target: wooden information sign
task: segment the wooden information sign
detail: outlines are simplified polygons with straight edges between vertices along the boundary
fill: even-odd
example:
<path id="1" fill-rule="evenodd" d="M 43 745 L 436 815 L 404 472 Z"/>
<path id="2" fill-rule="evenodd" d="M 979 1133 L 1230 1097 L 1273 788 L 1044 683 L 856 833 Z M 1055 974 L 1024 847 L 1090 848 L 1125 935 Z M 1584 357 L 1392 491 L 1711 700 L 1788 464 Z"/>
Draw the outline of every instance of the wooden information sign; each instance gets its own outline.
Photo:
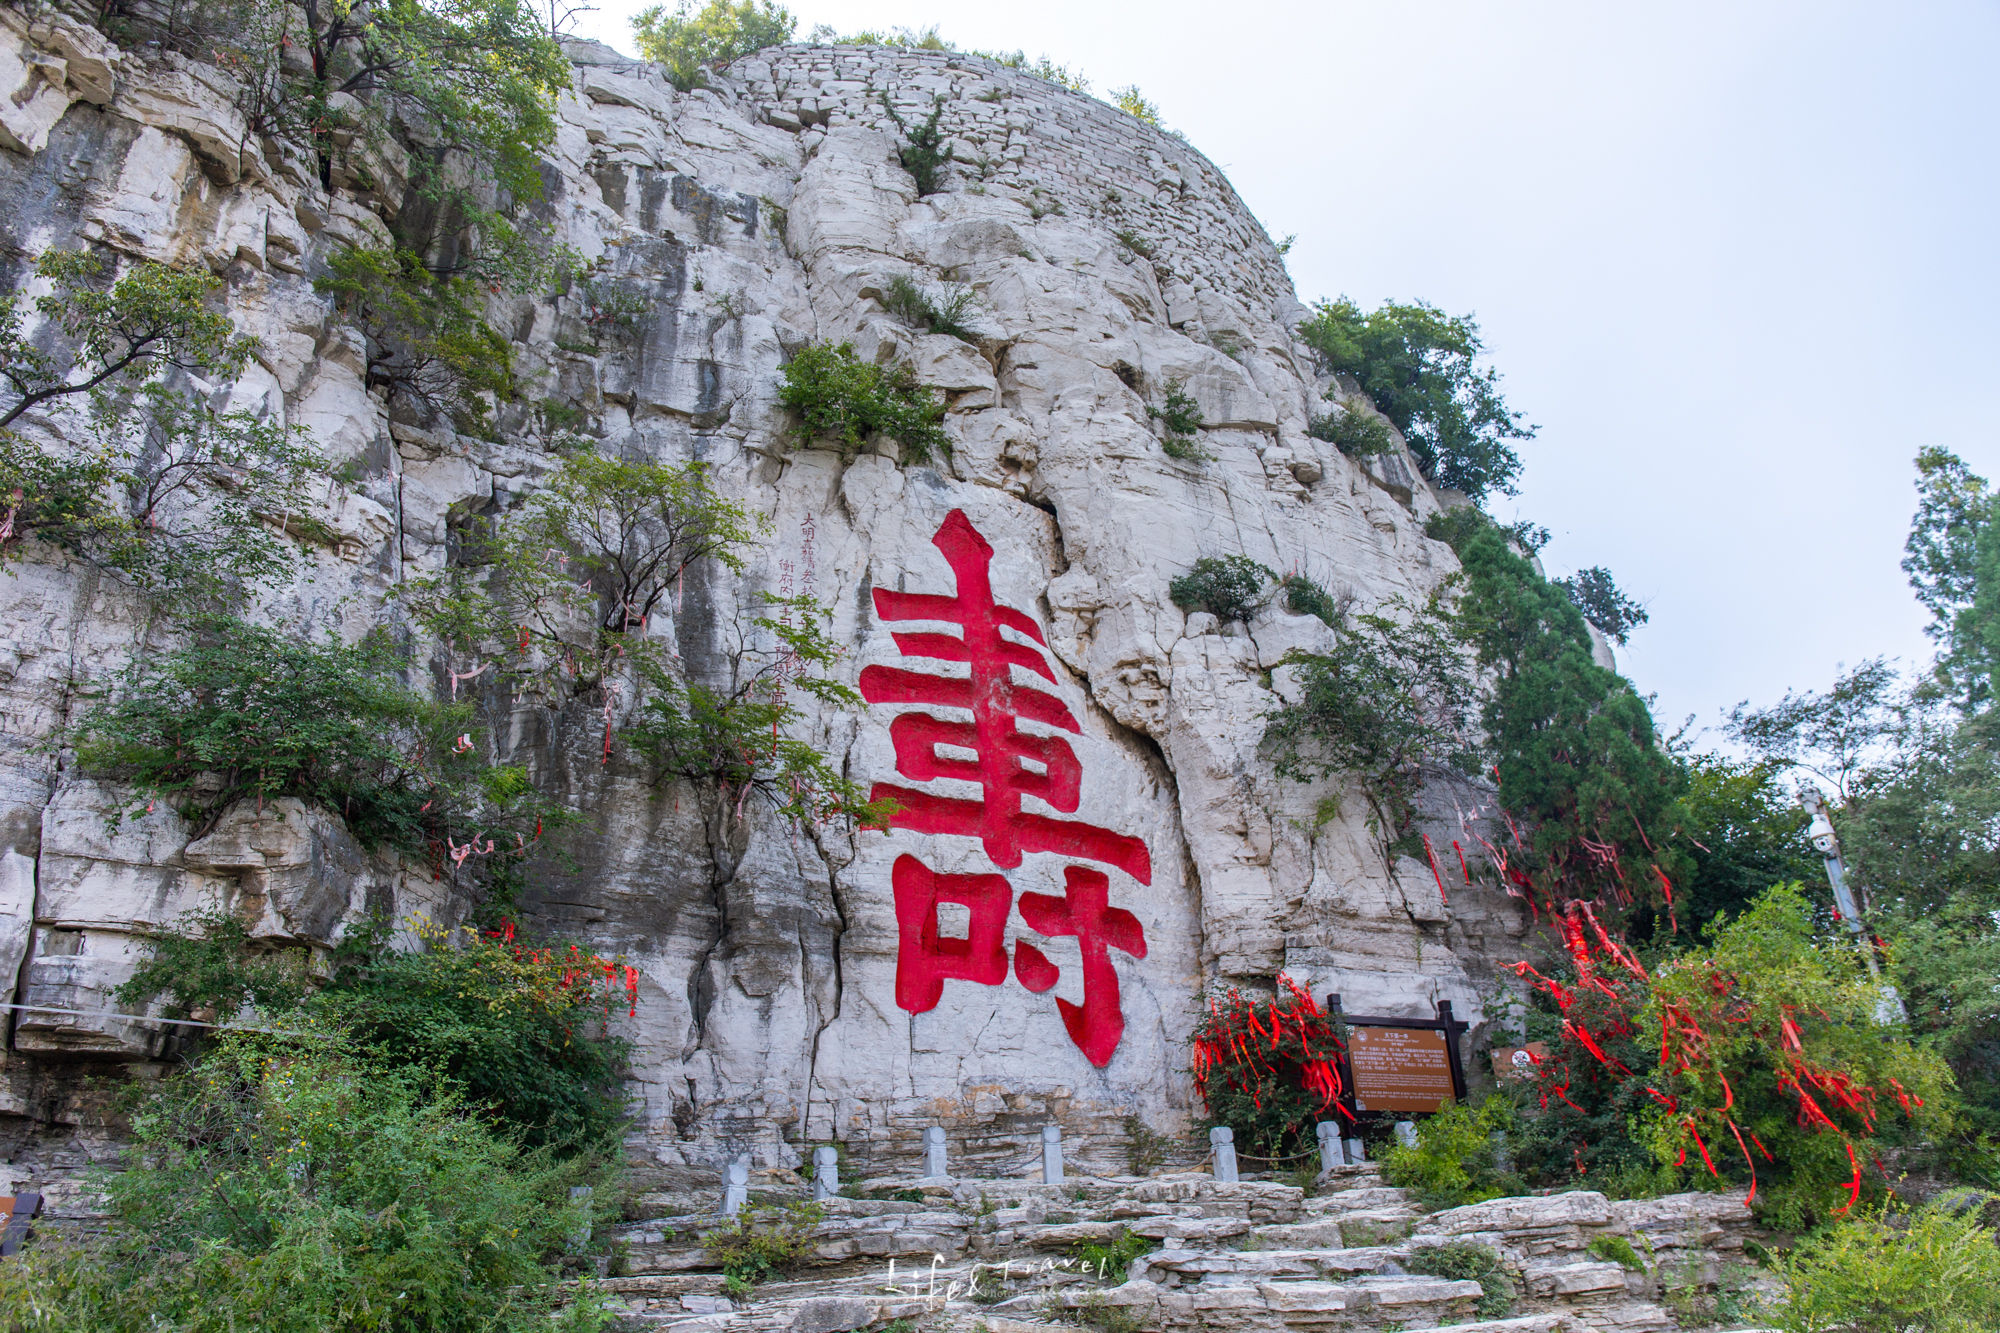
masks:
<path id="1" fill-rule="evenodd" d="M 1393 1027 L 1357 1026 L 1350 1028 L 1350 1061 L 1354 1079 L 1354 1106 L 1357 1111 L 1433 1112 L 1455 1100 L 1455 1085 L 1444 1033 L 1440 1030 Z"/>
<path id="2" fill-rule="evenodd" d="M 1436 1019 L 1346 1014 L 1338 993 L 1327 996 L 1327 1011 L 1345 1020 L 1347 1041 L 1342 1063 L 1346 1094 L 1343 1099 L 1350 1111 L 1358 1115 L 1432 1113 L 1465 1097 L 1465 1082 L 1458 1042 L 1468 1026 L 1454 1017 L 1451 1001 L 1438 1001 Z"/>

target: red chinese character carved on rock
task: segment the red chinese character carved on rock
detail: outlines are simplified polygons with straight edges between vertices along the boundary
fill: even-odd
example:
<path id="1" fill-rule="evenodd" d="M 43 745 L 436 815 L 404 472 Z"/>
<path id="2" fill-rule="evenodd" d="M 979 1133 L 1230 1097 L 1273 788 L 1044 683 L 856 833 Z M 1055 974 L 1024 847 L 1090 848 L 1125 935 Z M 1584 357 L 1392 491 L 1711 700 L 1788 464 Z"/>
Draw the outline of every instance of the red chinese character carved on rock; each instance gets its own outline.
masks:
<path id="1" fill-rule="evenodd" d="M 861 672 L 860 691 L 868 703 L 925 705 L 967 710 L 969 723 L 913 711 L 896 717 L 890 727 L 898 774 L 916 783 L 952 778 L 979 785 L 980 798 L 945 797 L 899 784 L 875 783 L 870 798 L 894 800 L 893 828 L 978 838 L 995 866 L 1018 868 L 1026 851 L 1051 853 L 1108 864 L 1150 884 L 1150 857 L 1144 841 L 1099 826 L 1025 811 L 1021 799 L 1031 795 L 1058 811 L 1072 814 L 1080 804 L 1081 765 L 1067 740 L 1022 731 L 1021 721 L 1080 734 L 1075 716 L 1054 693 L 1014 678 L 1013 668 L 1055 684 L 1041 631 L 1032 617 L 994 602 L 989 571 L 993 550 L 961 511 L 954 510 L 933 539 L 957 580 L 951 596 L 875 589 L 874 606 L 884 621 L 943 621 L 961 633 L 897 632 L 892 636 L 904 655 L 968 665 L 963 679 L 874 665 Z M 1012 889 L 1002 875 L 938 874 L 906 854 L 891 871 L 900 937 L 895 999 L 908 1012 L 923 1013 L 939 1004 L 945 979 L 1001 985 L 1007 973 L 1005 927 L 1012 904 Z M 1147 952 L 1141 922 L 1130 912 L 1109 906 L 1109 879 L 1102 871 L 1070 866 L 1064 896 L 1023 893 L 1022 918 L 1044 936 L 1077 938 L 1082 958 L 1083 1004 L 1056 1001 L 1068 1033 L 1090 1061 L 1101 1068 L 1116 1051 L 1124 1026 L 1117 973 L 1108 956 L 1113 948 L 1142 959 Z M 1017 940 L 1013 965 L 1022 984 L 1035 993 L 1047 993 L 1060 978 L 1057 967 L 1033 944 Z M 971 916 L 963 939 L 940 934 L 939 904 L 963 904 Z M 1002 637 L 1003 628 L 1030 642 Z M 941 746 L 972 755 L 940 754 Z"/>
<path id="2" fill-rule="evenodd" d="M 1065 896 L 1023 892 L 1020 902 L 1022 916 L 1030 927 L 1048 937 L 1075 936 L 1081 949 L 1084 999 L 1082 1006 L 1057 998 L 1058 1009 L 1071 1038 L 1095 1067 L 1106 1065 L 1121 1039 L 1124 1025 L 1118 979 L 1107 950 L 1114 947 L 1140 959 L 1147 954 L 1141 923 L 1131 912 L 1108 906 L 1109 878 L 1099 871 L 1073 866 L 1065 868 Z M 1025 941 L 1015 941 L 1015 973 L 1025 987 L 1038 994 L 1050 990 L 1059 978 L 1059 969 L 1037 948 Z"/>
<path id="3" fill-rule="evenodd" d="M 945 979 L 955 979 L 995 986 L 1004 982 L 1008 968 L 1004 935 L 1013 897 L 1010 884 L 999 874 L 936 874 L 911 855 L 897 858 L 891 874 L 899 934 L 896 992 L 897 1005 L 912 1013 L 924 1013 L 939 1004 Z M 970 916 L 966 937 L 958 940 L 940 935 L 938 904 L 955 902 L 968 908 Z"/>
<path id="4" fill-rule="evenodd" d="M 960 510 L 953 510 L 933 539 L 957 578 L 954 596 L 873 590 L 875 609 L 887 621 L 943 621 L 961 626 L 962 636 L 904 631 L 892 635 L 904 655 L 969 664 L 968 678 L 947 677 L 881 666 L 864 668 L 858 684 L 868 703 L 945 706 L 970 710 L 970 723 L 910 712 L 895 719 L 890 728 L 899 773 L 916 782 L 952 777 L 980 784 L 981 799 L 943 797 L 896 784 L 875 783 L 870 799 L 891 799 L 900 805 L 891 826 L 923 832 L 981 837 L 988 856 L 1003 870 L 1020 866 L 1023 852 L 1047 852 L 1110 864 L 1150 884 L 1150 858 L 1145 842 L 1104 828 L 1022 811 L 1021 796 L 1032 795 L 1067 814 L 1079 805 L 1080 766 L 1068 741 L 1021 732 L 1021 719 L 1079 734 L 1079 723 L 1055 694 L 1012 680 L 1013 666 L 1055 683 L 1041 650 L 1000 636 L 1002 626 L 1042 645 L 1046 643 L 1033 618 L 994 602 L 988 573 L 993 550 Z M 939 745 L 971 750 L 972 759 L 942 756 Z"/>

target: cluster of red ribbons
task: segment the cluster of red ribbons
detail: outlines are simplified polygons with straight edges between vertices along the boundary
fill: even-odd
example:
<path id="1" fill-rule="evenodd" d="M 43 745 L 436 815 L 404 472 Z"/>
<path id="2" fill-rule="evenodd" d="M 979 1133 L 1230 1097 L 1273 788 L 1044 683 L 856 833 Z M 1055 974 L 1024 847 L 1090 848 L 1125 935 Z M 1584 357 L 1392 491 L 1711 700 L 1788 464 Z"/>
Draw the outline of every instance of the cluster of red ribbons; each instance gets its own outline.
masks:
<path id="1" fill-rule="evenodd" d="M 1680 1098 L 1647 1084 L 1644 1091 L 1679 1121 L 1708 1171 L 1719 1178 L 1700 1126 L 1726 1131 L 1737 1145 L 1750 1172 L 1750 1199 L 1757 1191 L 1756 1156 L 1775 1161 L 1765 1144 L 1735 1120 L 1736 1095 L 1721 1067 L 1715 1034 L 1732 1026 L 1744 1028 L 1773 1050 L 1778 1085 L 1796 1101 L 1797 1124 L 1804 1129 L 1841 1135 L 1852 1168 L 1847 1200 L 1835 1213 L 1846 1214 L 1860 1195 L 1861 1173 L 1851 1136 L 1834 1115 L 1846 1112 L 1865 1134 L 1872 1134 L 1878 1118 L 1877 1090 L 1809 1059 L 1797 1013 L 1787 1006 L 1774 1025 L 1762 1024 L 1738 995 L 1737 979 L 1707 960 L 1689 959 L 1673 966 L 1707 970 L 1697 991 L 1706 1001 L 1675 1000 L 1659 1003 L 1659 1068 L 1663 1074 L 1707 1076 L 1721 1092 L 1719 1105 L 1684 1108 Z M 1553 999 L 1562 1017 L 1562 1034 L 1622 1079 L 1639 1076 L 1604 1048 L 1613 1038 L 1636 1036 L 1632 1022 L 1646 999 L 1651 978 L 1637 958 L 1601 925 L 1587 903 L 1570 902 L 1556 924 L 1577 976 L 1573 985 L 1545 976 L 1524 962 L 1513 965 L 1515 971 Z M 1553 1096 L 1581 1112 L 1568 1093 L 1572 1081 L 1566 1058 L 1553 1057 L 1538 1063 L 1543 1107 Z M 1906 1115 L 1924 1103 L 1892 1078 L 1893 1091 Z M 1610 1003 L 1579 1006 L 1585 996 L 1601 996 Z"/>
<path id="2" fill-rule="evenodd" d="M 1212 1108 L 1211 1087 L 1230 1088 L 1249 1095 L 1260 1110 L 1265 1096 L 1290 1075 L 1287 1066 L 1297 1068 L 1300 1083 L 1317 1098 L 1320 1112 L 1331 1108 L 1352 1119 L 1342 1100 L 1344 1088 L 1339 1063 L 1342 1047 L 1333 1018 L 1319 1007 L 1309 992 L 1281 973 L 1276 986 L 1285 999 L 1246 996 L 1234 988 L 1210 999 L 1209 1012 L 1195 1030 L 1192 1070 L 1198 1092 Z"/>

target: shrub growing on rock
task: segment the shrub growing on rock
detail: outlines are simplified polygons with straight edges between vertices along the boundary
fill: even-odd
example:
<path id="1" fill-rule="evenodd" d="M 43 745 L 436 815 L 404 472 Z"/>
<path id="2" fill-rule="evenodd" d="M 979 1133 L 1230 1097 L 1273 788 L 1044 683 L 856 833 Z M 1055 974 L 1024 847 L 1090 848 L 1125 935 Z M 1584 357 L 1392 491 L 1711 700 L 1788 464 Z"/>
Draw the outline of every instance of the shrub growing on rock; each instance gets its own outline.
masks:
<path id="1" fill-rule="evenodd" d="M 799 416 L 798 439 L 803 446 L 825 437 L 837 439 L 844 453 L 851 454 L 880 434 L 900 442 L 907 461 L 929 462 L 934 452 L 950 452 L 950 438 L 942 425 L 946 407 L 933 390 L 921 385 L 907 367 L 886 368 L 861 361 L 849 344 L 816 343 L 800 351 L 786 363 L 778 400 Z"/>
<path id="2" fill-rule="evenodd" d="M 238 798 L 296 797 L 340 815 L 363 844 L 385 844 L 424 855 L 448 838 L 465 840 L 488 794 L 480 779 L 487 768 L 468 736 L 474 719 L 470 704 L 444 704 L 411 692 L 397 679 L 405 658 L 380 634 L 351 646 L 332 641 L 313 645 L 227 616 L 199 621 L 196 642 L 152 663 L 141 661 L 128 672 L 121 692 L 86 715 L 77 744 L 78 763 L 87 771 L 130 782 L 147 795 L 180 802 L 197 822 L 213 819 Z"/>
<path id="3" fill-rule="evenodd" d="M 1167 594 L 1175 605 L 1187 613 L 1205 612 L 1223 621 L 1247 619 L 1259 603 L 1266 583 L 1272 576 L 1267 568 L 1246 556 L 1230 555 L 1219 557 L 1200 557 L 1189 571 L 1170 580 Z"/>

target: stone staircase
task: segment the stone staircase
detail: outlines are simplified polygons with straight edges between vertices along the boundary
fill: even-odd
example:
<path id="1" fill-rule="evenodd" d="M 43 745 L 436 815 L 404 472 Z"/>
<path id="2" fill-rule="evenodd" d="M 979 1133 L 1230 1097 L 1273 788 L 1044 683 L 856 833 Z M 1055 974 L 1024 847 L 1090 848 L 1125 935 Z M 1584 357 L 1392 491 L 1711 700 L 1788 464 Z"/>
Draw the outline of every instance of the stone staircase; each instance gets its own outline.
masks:
<path id="1" fill-rule="evenodd" d="M 995 1333 L 1073 1333 L 1080 1324 L 1108 1333 L 1221 1329 L 1334 1333 L 1452 1328 L 1458 1333 L 1660 1333 L 1706 1325 L 1677 1322 L 1664 1300 L 1688 1309 L 1742 1265 L 1744 1242 L 1756 1231 L 1740 1194 L 1689 1194 L 1617 1203 L 1591 1191 L 1511 1198 L 1426 1214 L 1366 1165 L 1335 1168 L 1309 1189 L 1263 1180 L 1220 1183 L 1206 1174 L 1037 1182 L 991 1179 L 867 1180 L 850 1197 L 831 1198 L 808 1235 L 812 1255 L 798 1275 L 732 1299 L 700 1236 L 722 1225 L 710 1198 L 669 1192 L 641 1197 L 640 1204 L 678 1209 L 616 1230 L 617 1272 L 597 1284 L 621 1308 L 623 1328 L 684 1333 L 844 1333 L 908 1320 L 900 1328 Z M 1498 1298 L 1449 1262 L 1476 1245 L 1499 1259 Z M 806 1197 L 798 1185 L 754 1194 L 753 1206 L 771 1207 Z M 1105 1254 L 1143 1251 L 1120 1273 Z"/>

